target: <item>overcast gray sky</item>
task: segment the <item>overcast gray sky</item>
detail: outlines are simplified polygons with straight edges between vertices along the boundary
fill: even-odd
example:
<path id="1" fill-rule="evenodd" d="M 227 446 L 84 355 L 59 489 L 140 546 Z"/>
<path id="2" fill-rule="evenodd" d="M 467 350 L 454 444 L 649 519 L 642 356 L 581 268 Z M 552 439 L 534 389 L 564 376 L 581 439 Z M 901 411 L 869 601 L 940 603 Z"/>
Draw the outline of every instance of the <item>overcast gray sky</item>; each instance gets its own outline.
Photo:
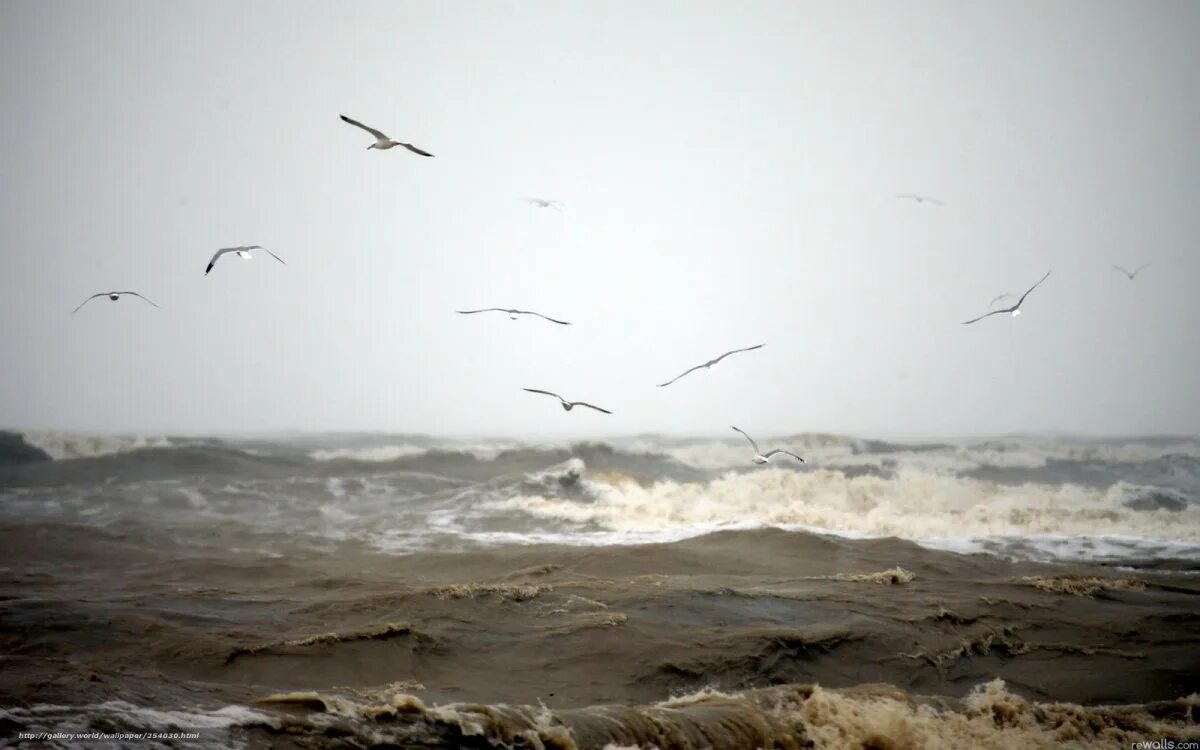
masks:
<path id="1" fill-rule="evenodd" d="M 523 436 L 669 432 L 725 435 L 731 422 L 756 434 L 815 431 L 892 435 L 970 435 L 1053 429 L 1100 433 L 1200 433 L 1200 2 L 1082 2 L 26 2 L 0 3 L 0 171 L 5 191 L 0 207 L 0 425 L 98 431 L 374 430 Z M 1027 300 L 1024 315 L 961 326 L 1003 292 L 1021 292 L 1052 268 L 1053 276 Z M 437 155 L 366 151 L 371 137 L 338 121 L 342 112 Z M 491 305 L 531 308 L 575 322 L 573 327 L 452 312 Z M 206 278 L 202 270 L 216 247 L 263 243 L 288 261 L 226 259 Z M 765 342 L 767 346 L 662 389 L 653 386 L 725 350 Z M 611 408 L 615 415 L 563 410 L 520 387 L 544 388 Z M 113 288 L 138 290 L 163 307 L 99 300 L 69 316 L 83 297 Z M 522 195 L 562 199 L 563 214 L 522 204 Z M 896 200 L 907 191 L 938 196 L 945 208 Z M 1110 268 L 1154 263 L 1132 283 Z"/>

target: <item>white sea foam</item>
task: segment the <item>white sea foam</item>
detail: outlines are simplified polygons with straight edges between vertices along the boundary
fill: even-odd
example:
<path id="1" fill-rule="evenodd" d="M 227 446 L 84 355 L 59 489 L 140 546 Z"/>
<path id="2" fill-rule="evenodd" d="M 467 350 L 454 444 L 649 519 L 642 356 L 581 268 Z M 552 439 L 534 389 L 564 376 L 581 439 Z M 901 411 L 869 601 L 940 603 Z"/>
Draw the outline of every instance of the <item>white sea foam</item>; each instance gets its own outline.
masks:
<path id="1" fill-rule="evenodd" d="M 582 499 L 548 494 L 525 494 L 491 502 L 496 511 L 520 512 L 537 518 L 607 531 L 614 535 L 643 539 L 648 535 L 669 538 L 715 528 L 750 525 L 803 529 L 856 537 L 899 537 L 934 546 L 970 546 L 984 550 L 983 540 L 1052 538 L 1128 540 L 1124 545 L 1108 544 L 1095 552 L 1125 556 L 1154 546 L 1200 557 L 1200 504 L 1191 504 L 1181 510 L 1132 510 L 1125 503 L 1146 489 L 1122 482 L 1101 491 L 1070 484 L 1049 485 L 1039 484 L 1008 485 L 903 468 L 892 477 L 863 476 L 849 477 L 835 469 L 801 472 L 771 469 L 727 474 L 712 481 L 683 483 L 665 480 L 649 484 L 616 475 L 581 480 L 589 496 Z M 1032 544 L 1029 548 L 1050 555 L 1054 544 Z"/>
<path id="2" fill-rule="evenodd" d="M 164 437 L 129 437 L 86 435 L 55 431 L 32 430 L 23 432 L 22 436 L 26 443 L 43 451 L 53 459 L 58 460 L 95 457 L 150 448 L 169 448 L 173 444 Z"/>

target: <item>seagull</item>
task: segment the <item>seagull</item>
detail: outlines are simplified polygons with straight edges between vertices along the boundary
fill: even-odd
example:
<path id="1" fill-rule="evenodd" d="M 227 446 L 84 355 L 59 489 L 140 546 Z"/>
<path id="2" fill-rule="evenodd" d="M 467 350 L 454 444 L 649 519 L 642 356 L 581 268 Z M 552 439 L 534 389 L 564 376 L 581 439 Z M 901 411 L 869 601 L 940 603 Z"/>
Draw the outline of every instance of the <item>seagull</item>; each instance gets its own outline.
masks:
<path id="1" fill-rule="evenodd" d="M 525 197 L 524 201 L 540 208 L 552 208 L 561 212 L 563 206 L 562 202 L 557 200 L 551 200 L 533 197 Z"/>
<path id="2" fill-rule="evenodd" d="M 977 318 L 968 321 L 964 321 L 963 324 L 970 324 L 976 322 L 992 315 L 1003 313 L 1011 313 L 1013 317 L 1019 316 L 1021 305 L 1026 297 L 1052 273 L 1049 270 L 1046 275 L 1035 284 L 1020 297 L 1016 304 L 1010 307 L 994 310 Z"/>
<path id="3" fill-rule="evenodd" d="M 932 197 L 912 194 L 897 194 L 896 198 L 913 200 L 918 203 L 929 202 L 939 206 L 944 206 L 945 204 L 941 201 Z"/>
<path id="4" fill-rule="evenodd" d="M 272 252 L 260 246 L 255 245 L 251 246 L 243 246 L 224 248 L 218 250 L 211 259 L 206 269 L 205 276 L 211 271 L 219 258 L 228 253 L 233 253 L 243 259 L 251 259 L 251 251 L 260 249 L 269 254 L 281 263 L 286 264 L 284 261 Z"/>
<path id="5" fill-rule="evenodd" d="M 584 406 L 606 414 L 612 414 L 612 412 L 589 403 L 580 401 L 570 402 L 564 399 L 560 396 L 554 393 L 542 390 L 527 388 L 522 389 L 528 392 L 547 395 L 560 399 L 563 410 L 569 411 L 576 406 Z"/>
<path id="6" fill-rule="evenodd" d="M 562 325 L 571 325 L 570 322 L 560 320 L 549 317 L 533 311 L 527 311 L 514 309 L 498 308 L 484 308 L 486 309 L 469 310 L 465 311 L 457 310 L 454 312 L 466 315 L 493 311 L 497 311 L 507 313 L 511 320 L 516 320 L 518 315 L 533 315 L 554 323 Z"/>
<path id="7" fill-rule="evenodd" d="M 1121 266 L 1113 264 L 1113 268 L 1125 274 L 1132 282 L 1136 277 L 1142 270 L 1150 265 L 1150 263 L 1146 263 L 1131 272 Z"/>
<path id="8" fill-rule="evenodd" d="M 656 387 L 663 387 L 668 386 L 694 371 L 701 369 L 707 369 L 715 366 L 724 359 L 733 354 L 762 348 L 766 344 L 761 344 L 745 348 L 732 350 L 723 354 L 718 357 L 700 365 L 690 368 L 675 378 L 665 383 L 660 384 Z"/>
<path id="9" fill-rule="evenodd" d="M 411 144 L 397 141 L 390 138 L 382 132 L 373 128 L 367 126 L 344 115 L 340 115 L 341 120 L 364 130 L 368 132 L 376 138 L 376 142 L 367 147 L 368 150 L 373 149 L 386 150 L 396 146 L 401 146 L 414 153 L 427 157 L 435 156 Z"/>
<path id="10" fill-rule="evenodd" d="M 110 300 L 115 302 L 123 295 L 131 295 L 142 299 L 152 305 L 158 308 L 159 306 L 138 293 L 133 291 L 114 291 L 112 292 L 95 294 L 88 298 L 72 311 L 72 315 L 93 299 L 107 296 Z"/>
<path id="11" fill-rule="evenodd" d="M 1005 299 L 1011 298 L 1015 299 L 1015 295 L 1006 293 L 993 298 L 989 304 L 989 307 L 993 307 L 996 303 Z"/>
<path id="12" fill-rule="evenodd" d="M 773 456 L 781 454 L 793 457 L 802 463 L 806 463 L 803 458 L 787 450 L 781 449 L 776 449 L 763 454 L 755 441 L 750 436 L 740 429 L 732 425 L 732 429 L 743 435 L 749 441 L 755 452 L 752 462 L 756 464 L 767 464 Z"/>

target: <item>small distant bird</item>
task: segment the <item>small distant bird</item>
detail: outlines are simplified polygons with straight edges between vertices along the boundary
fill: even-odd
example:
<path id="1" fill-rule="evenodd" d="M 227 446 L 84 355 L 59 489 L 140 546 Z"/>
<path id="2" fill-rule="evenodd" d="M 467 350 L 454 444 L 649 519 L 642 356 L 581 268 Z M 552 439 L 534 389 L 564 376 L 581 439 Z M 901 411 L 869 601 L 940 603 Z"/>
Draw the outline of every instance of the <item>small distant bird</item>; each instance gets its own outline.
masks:
<path id="1" fill-rule="evenodd" d="M 414 153 L 427 157 L 435 156 L 409 143 L 400 142 L 390 138 L 382 132 L 363 124 L 344 115 L 340 115 L 341 120 L 366 131 L 376 138 L 376 142 L 367 147 L 368 150 L 373 149 L 386 150 L 398 146 L 403 147 Z"/>
<path id="2" fill-rule="evenodd" d="M 131 291 L 114 291 L 106 293 L 97 293 L 86 299 L 76 308 L 72 311 L 72 315 L 93 299 L 106 296 L 112 301 L 117 301 L 121 295 L 130 295 L 140 298 L 159 309 L 159 306 L 137 292 Z"/>
<path id="3" fill-rule="evenodd" d="M 455 313 L 467 315 L 495 311 L 507 313 L 512 320 L 516 320 L 519 315 L 533 315 L 554 323 L 562 325 L 572 325 L 569 322 L 552 318 L 533 311 L 527 311 L 514 309 L 496 308 L 488 308 L 484 309 L 470 310 L 464 311 L 456 309 Z"/>
<path id="4" fill-rule="evenodd" d="M 946 205 L 941 201 L 932 197 L 913 194 L 897 194 L 896 198 L 912 200 L 918 203 L 928 202 L 940 206 Z"/>
<path id="5" fill-rule="evenodd" d="M 977 318 L 968 321 L 964 321 L 963 324 L 970 324 L 976 322 L 992 315 L 1004 313 L 1011 313 L 1014 318 L 1020 314 L 1020 307 L 1027 296 L 1049 276 L 1051 272 L 1049 270 L 1046 275 L 1036 283 L 1020 297 L 1016 304 L 1010 307 L 994 310 Z"/>
<path id="6" fill-rule="evenodd" d="M 603 413 L 612 415 L 611 411 L 599 407 L 586 402 L 578 401 L 573 402 L 565 400 L 557 394 L 542 390 L 527 388 L 522 389 L 528 392 L 552 396 L 560 400 L 562 407 L 565 411 L 569 411 L 576 406 L 584 406 Z"/>
<path id="7" fill-rule="evenodd" d="M 1127 276 L 1129 280 L 1134 280 L 1141 271 L 1152 264 L 1146 263 L 1131 272 L 1121 266 L 1113 264 L 1113 268 L 1121 272 Z"/>
<path id="8" fill-rule="evenodd" d="M 563 205 L 562 201 L 555 200 L 551 200 L 533 197 L 525 197 L 524 201 L 540 208 L 552 208 L 561 212 Z"/>
<path id="9" fill-rule="evenodd" d="M 219 258 L 228 253 L 233 253 L 243 259 L 252 259 L 251 252 L 254 250 L 262 250 L 270 255 L 280 262 L 286 265 L 284 261 L 272 252 L 260 246 L 255 245 L 253 246 L 243 246 L 224 248 L 218 250 L 211 259 L 206 268 L 205 275 L 209 274 Z"/>
<path id="10" fill-rule="evenodd" d="M 732 350 L 721 355 L 720 356 L 705 363 L 691 368 L 685 371 L 675 378 L 667 382 L 657 385 L 657 387 L 666 387 L 694 371 L 701 369 L 708 369 L 714 367 L 724 359 L 734 354 L 762 348 L 766 344 L 761 344 L 745 348 Z"/>
<path id="11" fill-rule="evenodd" d="M 994 307 L 996 303 L 1006 299 L 1016 299 L 1015 295 L 1006 293 L 993 298 L 989 304 L 989 307 Z"/>
<path id="12" fill-rule="evenodd" d="M 732 429 L 743 435 L 750 443 L 754 450 L 755 454 L 752 460 L 755 464 L 767 464 L 773 456 L 780 454 L 786 455 L 794 458 L 802 463 L 806 463 L 804 459 L 796 454 L 784 449 L 776 449 L 763 454 L 755 441 L 746 433 L 735 426 L 731 426 Z"/>

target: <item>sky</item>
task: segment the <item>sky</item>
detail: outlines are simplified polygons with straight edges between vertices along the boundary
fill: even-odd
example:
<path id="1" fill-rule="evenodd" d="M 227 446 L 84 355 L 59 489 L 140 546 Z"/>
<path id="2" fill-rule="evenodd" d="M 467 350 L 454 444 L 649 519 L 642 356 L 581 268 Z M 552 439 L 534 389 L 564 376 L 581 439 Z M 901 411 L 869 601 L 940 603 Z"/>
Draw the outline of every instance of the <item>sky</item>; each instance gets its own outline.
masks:
<path id="1" fill-rule="evenodd" d="M 823 431 L 876 436 L 977 436 L 1049 430 L 1101 435 L 1200 434 L 1200 3 L 1091 0 L 974 2 L 299 2 L 9 2 L 0 4 L 0 427 L 153 434 L 355 430 L 523 437 L 658 433 L 724 436 L 731 423 L 757 435 Z M 1018 317 L 998 316 L 964 327 L 1000 293 L 1020 293 L 1051 270 Z M 343 113 L 436 154 L 367 150 L 371 136 L 339 121 Z M 264 244 L 286 261 L 223 259 L 208 277 L 202 271 L 217 247 Z M 491 305 L 537 310 L 575 325 L 455 312 Z M 614 415 L 562 408 L 521 388 L 542 388 L 607 407 Z M 664 389 L 654 386 L 727 350 L 766 343 Z M 138 291 L 161 306 L 101 299 L 69 314 L 86 296 L 111 289 Z M 522 202 L 529 195 L 563 201 L 561 213 Z M 944 207 L 899 199 L 900 192 L 936 196 Z M 1132 282 L 1111 267 L 1151 264 Z"/>

